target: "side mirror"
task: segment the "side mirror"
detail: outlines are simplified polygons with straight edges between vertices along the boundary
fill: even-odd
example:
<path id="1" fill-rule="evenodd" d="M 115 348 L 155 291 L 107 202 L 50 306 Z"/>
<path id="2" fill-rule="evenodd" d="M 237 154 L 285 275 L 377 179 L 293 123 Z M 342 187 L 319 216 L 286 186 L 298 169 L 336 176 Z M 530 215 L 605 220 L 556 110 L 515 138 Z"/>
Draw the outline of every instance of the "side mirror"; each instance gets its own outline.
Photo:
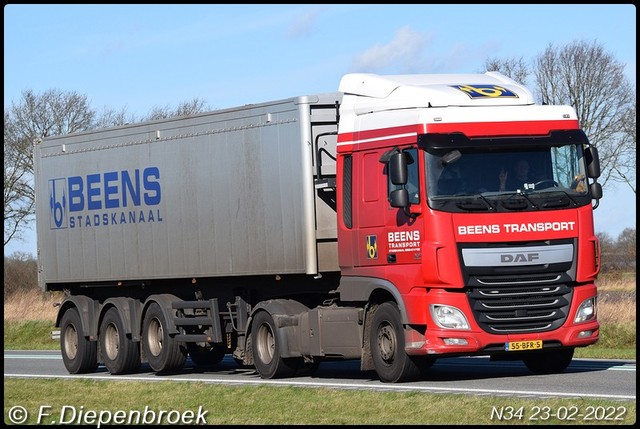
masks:
<path id="1" fill-rule="evenodd" d="M 403 189 L 398 189 L 391 192 L 389 197 L 390 199 L 390 205 L 393 207 L 406 209 L 409 205 L 409 195 L 407 189 L 401 188 Z"/>
<path id="2" fill-rule="evenodd" d="M 590 184 L 590 192 L 593 200 L 594 199 L 599 200 L 603 195 L 602 187 L 600 183 L 595 182 Z"/>
<path id="3" fill-rule="evenodd" d="M 407 154 L 403 152 L 397 152 L 390 156 L 388 167 L 389 176 L 391 180 L 394 185 L 405 185 L 408 181 L 408 171 L 407 167 L 408 163 Z"/>
<path id="4" fill-rule="evenodd" d="M 594 178 L 598 178 L 601 173 L 597 148 L 594 146 L 590 146 L 586 149 L 585 153 L 587 164 L 587 173 L 589 177 Z"/>

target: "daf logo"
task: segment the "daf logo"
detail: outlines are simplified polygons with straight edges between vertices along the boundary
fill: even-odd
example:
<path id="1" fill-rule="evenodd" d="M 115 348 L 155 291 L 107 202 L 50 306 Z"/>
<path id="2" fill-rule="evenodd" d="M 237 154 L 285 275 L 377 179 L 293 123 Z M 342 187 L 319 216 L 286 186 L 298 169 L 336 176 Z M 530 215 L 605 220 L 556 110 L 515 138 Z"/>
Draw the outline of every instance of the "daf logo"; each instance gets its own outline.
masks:
<path id="1" fill-rule="evenodd" d="M 502 263 L 510 263 L 527 262 L 531 262 L 539 260 L 539 253 L 517 253 L 515 254 L 501 254 L 500 257 Z"/>

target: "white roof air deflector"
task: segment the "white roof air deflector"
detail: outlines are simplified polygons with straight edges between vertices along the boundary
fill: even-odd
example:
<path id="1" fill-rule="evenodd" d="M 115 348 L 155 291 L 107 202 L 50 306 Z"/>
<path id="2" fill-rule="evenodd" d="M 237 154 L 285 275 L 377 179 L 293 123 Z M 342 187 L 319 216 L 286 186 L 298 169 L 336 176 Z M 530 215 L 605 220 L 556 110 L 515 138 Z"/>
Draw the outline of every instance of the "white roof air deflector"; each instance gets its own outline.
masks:
<path id="1" fill-rule="evenodd" d="M 353 103 L 353 111 L 359 114 L 381 110 L 430 107 L 469 106 L 534 105 L 533 95 L 527 88 L 513 80 L 497 72 L 488 72 L 483 74 L 438 74 L 392 75 L 385 76 L 363 73 L 354 73 L 345 75 L 340 82 L 339 90 L 345 94 L 344 102 Z"/>

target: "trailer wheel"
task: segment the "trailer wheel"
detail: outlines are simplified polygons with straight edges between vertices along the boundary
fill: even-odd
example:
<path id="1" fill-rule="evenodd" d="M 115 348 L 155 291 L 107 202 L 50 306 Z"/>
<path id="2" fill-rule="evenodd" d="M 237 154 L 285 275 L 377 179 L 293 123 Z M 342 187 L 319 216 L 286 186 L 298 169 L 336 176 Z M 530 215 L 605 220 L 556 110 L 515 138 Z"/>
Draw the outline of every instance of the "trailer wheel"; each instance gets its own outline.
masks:
<path id="1" fill-rule="evenodd" d="M 281 347 L 276 334 L 276 327 L 273 319 L 271 315 L 264 311 L 260 311 L 255 317 L 252 330 L 252 348 L 254 364 L 262 378 L 269 379 L 293 376 L 301 363 L 302 358 L 281 358 Z"/>
<path id="2" fill-rule="evenodd" d="M 375 370 L 382 382 L 400 382 L 417 378 L 421 373 L 420 369 L 416 363 L 404 350 L 404 333 L 399 310 L 396 304 L 387 302 L 382 304 L 374 311 L 370 335 L 371 352 Z"/>
<path id="3" fill-rule="evenodd" d="M 65 312 L 61 320 L 60 340 L 61 350 L 64 364 L 70 374 L 77 374 L 94 372 L 98 368 L 97 355 L 97 342 L 88 340 L 82 333 L 82 327 L 79 314 L 77 308 L 69 308 Z"/>
<path id="4" fill-rule="evenodd" d="M 530 371 L 540 374 L 547 373 L 555 373 L 564 371 L 568 367 L 572 360 L 574 352 L 574 348 L 566 348 L 568 349 L 563 349 L 529 354 L 522 359 L 524 363 Z"/>
<path id="5" fill-rule="evenodd" d="M 141 363 L 139 343 L 134 342 L 126 335 L 123 322 L 120 313 L 117 308 L 111 307 L 105 314 L 100 327 L 100 343 L 102 358 L 106 367 L 111 374 L 121 374 L 133 372 L 139 368 Z"/>
<path id="6" fill-rule="evenodd" d="M 197 366 L 212 366 L 218 364 L 223 360 L 226 353 L 226 347 L 222 345 L 201 345 L 197 343 L 187 343 L 186 345 L 188 353 L 193 363 Z"/>
<path id="7" fill-rule="evenodd" d="M 143 325 L 142 346 L 144 354 L 149 364 L 154 371 L 161 373 L 171 372 L 182 368 L 186 360 L 187 350 L 183 343 L 177 341 L 169 335 L 168 323 L 162 310 L 156 302 L 150 304 L 143 321 Z"/>

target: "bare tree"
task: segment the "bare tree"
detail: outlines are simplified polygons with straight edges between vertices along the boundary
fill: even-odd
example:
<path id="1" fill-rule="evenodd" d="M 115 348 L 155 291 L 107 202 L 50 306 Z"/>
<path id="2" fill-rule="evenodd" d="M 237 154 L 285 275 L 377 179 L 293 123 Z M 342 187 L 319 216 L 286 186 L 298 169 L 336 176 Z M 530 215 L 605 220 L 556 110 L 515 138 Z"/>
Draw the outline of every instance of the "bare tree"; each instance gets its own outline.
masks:
<path id="1" fill-rule="evenodd" d="M 618 235 L 617 243 L 618 251 L 622 254 L 630 261 L 636 261 L 636 228 L 626 228 Z"/>
<path id="2" fill-rule="evenodd" d="M 518 58 L 512 58 L 500 59 L 493 57 L 495 58 L 488 58 L 485 62 L 484 67 L 484 71 L 497 71 L 522 84 L 526 84 L 530 73 L 530 68 L 522 57 Z"/>
<path id="3" fill-rule="evenodd" d="M 627 183 L 635 194 L 635 91 L 624 73 L 624 66 L 595 42 L 576 41 L 558 49 L 550 44 L 543 53 L 536 58 L 535 75 L 537 87 L 543 102 L 551 104 L 569 104 L 576 110 L 579 122 L 593 145 L 598 148 L 602 170 L 601 182 L 603 186 L 609 181 Z"/>
<path id="4" fill-rule="evenodd" d="M 618 161 L 618 165 L 614 166 L 614 168 L 619 178 L 623 181 L 636 193 L 635 175 L 637 154 L 636 149 L 636 101 L 635 90 L 634 92 L 634 99 L 631 107 L 626 112 L 622 122 L 621 132 L 627 146 L 626 151 L 626 156 L 621 157 Z M 624 173 L 634 173 L 628 175 Z"/>
<path id="5" fill-rule="evenodd" d="M 73 92 L 64 92 L 53 89 L 39 95 L 30 90 L 23 91 L 20 104 L 12 103 L 10 110 L 5 110 L 4 148 L 5 152 L 4 169 L 4 244 L 6 245 L 14 238 L 18 238 L 33 219 L 34 199 L 32 145 L 37 140 L 53 135 L 69 133 L 90 128 L 95 117 L 95 113 L 89 106 L 86 97 Z"/>
<path id="6" fill-rule="evenodd" d="M 39 95 L 30 90 L 23 91 L 21 103 L 12 105 L 11 112 L 21 135 L 33 141 L 37 138 L 43 138 L 54 135 L 66 134 L 91 128 L 96 114 L 90 107 L 86 96 L 73 92 L 68 92 L 52 89 Z"/>
<path id="7" fill-rule="evenodd" d="M 6 109 L 4 115 L 4 242 L 5 246 L 11 239 L 21 237 L 24 227 L 31 219 L 34 203 L 34 191 L 31 185 L 32 169 L 33 165 L 30 154 L 31 145 L 29 139 L 21 135 L 14 121 Z"/>
<path id="8" fill-rule="evenodd" d="M 143 120 L 157 120 L 170 117 L 191 115 L 203 112 L 210 109 L 209 108 L 204 100 L 196 97 L 189 101 L 180 103 L 176 109 L 172 109 L 168 106 L 162 107 L 154 107 L 151 111 Z"/>
<path id="9" fill-rule="evenodd" d="M 5 304 L 7 298 L 16 293 L 32 289 L 38 290 L 37 262 L 33 255 L 22 252 L 14 252 L 10 257 L 4 256 L 4 292 Z"/>
<path id="10" fill-rule="evenodd" d="M 126 125 L 127 124 L 137 122 L 134 116 L 128 114 L 124 108 L 120 111 L 116 111 L 106 106 L 98 116 L 94 123 L 92 128 L 102 128 Z"/>
<path id="11" fill-rule="evenodd" d="M 609 234 L 604 232 L 596 234 L 600 243 L 601 255 L 602 271 L 606 273 L 636 272 L 636 227 L 632 228 L 626 228 L 618 235 L 617 239 L 613 239 Z"/>

